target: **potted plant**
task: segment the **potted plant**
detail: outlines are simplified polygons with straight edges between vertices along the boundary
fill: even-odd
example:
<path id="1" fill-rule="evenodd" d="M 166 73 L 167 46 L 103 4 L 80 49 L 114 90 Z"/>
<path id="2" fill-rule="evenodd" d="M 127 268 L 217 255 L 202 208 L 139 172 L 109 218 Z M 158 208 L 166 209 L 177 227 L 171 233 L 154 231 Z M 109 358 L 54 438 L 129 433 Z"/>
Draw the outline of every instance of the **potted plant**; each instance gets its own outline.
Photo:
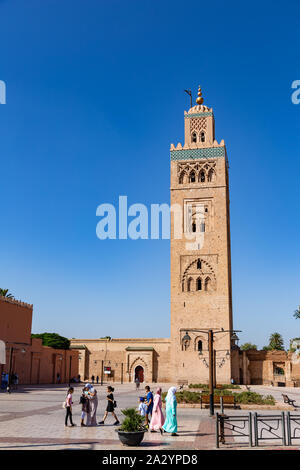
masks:
<path id="1" fill-rule="evenodd" d="M 147 430 L 144 425 L 144 417 L 139 414 L 135 408 L 127 408 L 121 411 L 125 417 L 124 421 L 122 423 L 121 427 L 117 429 L 118 435 L 120 440 L 123 445 L 132 446 L 138 446 L 142 441 L 144 437 L 144 434 Z"/>

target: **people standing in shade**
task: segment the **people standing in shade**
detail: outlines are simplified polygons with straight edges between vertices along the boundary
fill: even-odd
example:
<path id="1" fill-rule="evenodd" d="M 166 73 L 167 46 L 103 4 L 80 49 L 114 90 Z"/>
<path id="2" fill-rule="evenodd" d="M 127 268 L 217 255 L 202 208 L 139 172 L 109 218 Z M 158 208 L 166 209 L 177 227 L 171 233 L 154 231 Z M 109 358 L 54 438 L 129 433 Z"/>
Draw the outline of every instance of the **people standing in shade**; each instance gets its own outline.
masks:
<path id="1" fill-rule="evenodd" d="M 104 424 L 106 419 L 108 415 L 108 413 L 112 413 L 113 417 L 115 418 L 115 422 L 114 425 L 116 425 L 120 424 L 120 423 L 114 411 L 114 409 L 116 406 L 116 401 L 115 403 L 113 392 L 114 392 L 114 388 L 110 386 L 108 386 L 107 389 L 107 394 L 108 392 L 107 399 L 107 406 L 103 419 L 99 424 L 102 425 Z"/>
<path id="2" fill-rule="evenodd" d="M 93 374 L 91 377 L 92 384 L 94 384 L 94 382 L 95 378 Z"/>
<path id="3" fill-rule="evenodd" d="M 161 394 L 162 390 L 161 388 L 157 388 L 156 393 L 154 397 L 153 404 L 153 409 L 152 416 L 149 428 L 151 432 L 155 432 L 159 430 L 162 435 L 163 431 L 162 428 L 165 421 L 165 419 L 162 410 L 162 403 Z"/>
<path id="4" fill-rule="evenodd" d="M 177 408 L 176 391 L 176 387 L 171 387 L 168 391 L 166 398 L 166 419 L 164 424 L 162 428 L 165 432 L 171 433 L 172 436 L 178 436 L 177 431 Z"/>
<path id="5" fill-rule="evenodd" d="M 96 383 L 99 384 L 99 376 L 97 375 L 96 379 Z"/>
<path id="6" fill-rule="evenodd" d="M 87 421 L 86 425 L 89 426 L 97 426 L 97 420 L 96 415 L 98 404 L 97 390 L 90 384 L 85 385 L 88 389 L 89 406 L 89 410 L 87 414 Z"/>
<path id="7" fill-rule="evenodd" d="M 145 419 L 145 424 L 148 429 L 149 426 L 149 415 L 153 416 L 152 415 L 153 405 L 153 395 L 151 391 L 149 386 L 147 386 L 145 387 L 146 395 L 145 399 L 147 406 L 147 407 Z"/>
<path id="8" fill-rule="evenodd" d="M 70 424 L 72 427 L 75 426 L 77 426 L 73 423 L 72 418 L 72 403 L 73 405 L 72 396 L 74 390 L 71 386 L 68 390 L 66 399 L 65 404 L 66 413 L 65 420 L 65 426 L 68 426 L 68 419 L 70 420 Z"/>

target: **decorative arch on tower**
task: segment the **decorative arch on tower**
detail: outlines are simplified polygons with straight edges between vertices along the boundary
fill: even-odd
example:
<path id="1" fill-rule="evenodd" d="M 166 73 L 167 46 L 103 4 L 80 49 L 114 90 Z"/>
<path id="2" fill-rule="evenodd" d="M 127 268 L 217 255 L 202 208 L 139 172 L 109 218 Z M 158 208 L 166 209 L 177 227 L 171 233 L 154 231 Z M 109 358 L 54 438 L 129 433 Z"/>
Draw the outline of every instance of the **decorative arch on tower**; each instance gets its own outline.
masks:
<path id="1" fill-rule="evenodd" d="M 182 276 L 181 281 L 182 291 L 190 292 L 195 291 L 201 291 L 210 292 L 216 290 L 216 276 L 213 268 L 210 263 L 200 257 L 196 257 L 193 261 L 189 263 L 184 272 Z"/>

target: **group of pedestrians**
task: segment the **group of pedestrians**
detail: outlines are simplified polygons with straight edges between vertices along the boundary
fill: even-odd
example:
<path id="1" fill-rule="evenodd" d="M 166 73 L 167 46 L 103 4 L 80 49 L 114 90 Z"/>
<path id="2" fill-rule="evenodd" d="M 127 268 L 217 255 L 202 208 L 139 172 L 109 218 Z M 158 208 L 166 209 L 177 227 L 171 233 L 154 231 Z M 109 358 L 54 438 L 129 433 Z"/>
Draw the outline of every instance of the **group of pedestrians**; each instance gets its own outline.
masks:
<path id="1" fill-rule="evenodd" d="M 162 389 L 158 387 L 154 396 L 154 398 L 149 386 L 145 387 L 146 396 L 138 398 L 140 403 L 139 408 L 140 414 L 145 417 L 145 426 L 152 432 L 160 431 L 161 435 L 165 432 L 169 433 L 173 436 L 177 436 L 177 410 L 176 387 L 171 387 L 168 391 L 166 398 L 166 419 L 164 416 L 162 409 L 162 399 L 161 397 Z"/>
<path id="2" fill-rule="evenodd" d="M 83 427 L 90 426 L 97 426 L 97 421 L 96 415 L 98 404 L 98 398 L 96 389 L 93 385 L 88 383 L 83 387 L 82 392 L 79 403 L 82 407 L 81 416 L 81 421 L 80 425 Z M 115 419 L 114 425 L 118 425 L 120 423 L 114 411 L 114 410 L 117 405 L 113 394 L 114 388 L 108 385 L 107 390 L 107 405 L 105 413 L 102 420 L 98 424 L 103 426 L 109 413 L 111 413 Z M 72 397 L 75 389 L 71 386 L 68 390 L 67 395 L 65 401 L 63 405 L 66 410 L 65 421 L 65 426 L 68 426 L 68 420 L 71 427 L 76 426 L 73 422 L 72 409 L 73 401 Z"/>
<path id="3" fill-rule="evenodd" d="M 169 388 L 166 398 L 166 418 L 162 410 L 162 389 L 158 387 L 154 396 L 149 386 L 145 386 L 145 396 L 139 398 L 139 411 L 141 415 L 145 417 L 145 427 L 152 432 L 169 433 L 173 436 L 177 436 L 177 412 L 176 387 Z M 96 415 L 98 404 L 97 390 L 92 384 L 86 383 L 83 388 L 79 403 L 82 407 L 80 424 L 82 427 L 91 426 L 97 426 L 97 420 Z M 110 412 L 115 420 L 114 425 L 119 425 L 120 423 L 115 412 L 117 405 L 113 393 L 115 389 L 111 386 L 107 386 L 107 406 L 103 418 L 98 424 L 103 426 Z M 65 421 L 65 426 L 68 426 L 68 420 L 71 426 L 77 426 L 73 422 L 72 410 L 73 402 L 73 397 L 74 387 L 69 387 L 66 398 L 63 406 L 66 410 Z"/>

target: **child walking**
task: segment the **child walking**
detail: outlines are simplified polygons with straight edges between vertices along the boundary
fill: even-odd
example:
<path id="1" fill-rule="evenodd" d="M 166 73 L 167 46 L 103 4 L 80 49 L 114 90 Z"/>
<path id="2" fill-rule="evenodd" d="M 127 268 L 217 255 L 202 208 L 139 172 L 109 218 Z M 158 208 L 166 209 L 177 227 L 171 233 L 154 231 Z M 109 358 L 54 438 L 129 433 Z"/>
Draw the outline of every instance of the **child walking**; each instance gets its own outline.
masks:
<path id="1" fill-rule="evenodd" d="M 73 402 L 72 399 L 72 395 L 74 391 L 73 387 L 69 387 L 68 391 L 65 404 L 66 411 L 65 422 L 65 426 L 68 426 L 68 417 L 70 421 L 70 424 L 72 427 L 75 426 L 75 425 L 72 420 L 72 406 Z"/>
<path id="2" fill-rule="evenodd" d="M 144 397 L 139 397 L 139 411 L 141 416 L 145 417 L 147 409 L 147 405 L 146 405 Z"/>
<path id="3" fill-rule="evenodd" d="M 115 402 L 113 392 L 114 392 L 114 388 L 110 386 L 108 386 L 107 389 L 108 394 L 107 397 L 107 402 L 108 400 L 107 406 L 103 419 L 99 424 L 102 425 L 104 424 L 106 419 L 108 415 L 108 413 L 112 413 L 116 421 L 115 421 L 114 425 L 116 425 L 120 424 L 120 423 L 114 411 L 115 406 Z"/>
<path id="4" fill-rule="evenodd" d="M 89 391 L 87 387 L 84 387 L 82 391 L 82 394 L 80 398 L 80 402 L 78 402 L 82 405 L 81 422 L 81 426 L 85 428 L 86 424 L 84 424 L 84 420 L 85 416 L 89 413 L 89 399 L 88 395 Z"/>

